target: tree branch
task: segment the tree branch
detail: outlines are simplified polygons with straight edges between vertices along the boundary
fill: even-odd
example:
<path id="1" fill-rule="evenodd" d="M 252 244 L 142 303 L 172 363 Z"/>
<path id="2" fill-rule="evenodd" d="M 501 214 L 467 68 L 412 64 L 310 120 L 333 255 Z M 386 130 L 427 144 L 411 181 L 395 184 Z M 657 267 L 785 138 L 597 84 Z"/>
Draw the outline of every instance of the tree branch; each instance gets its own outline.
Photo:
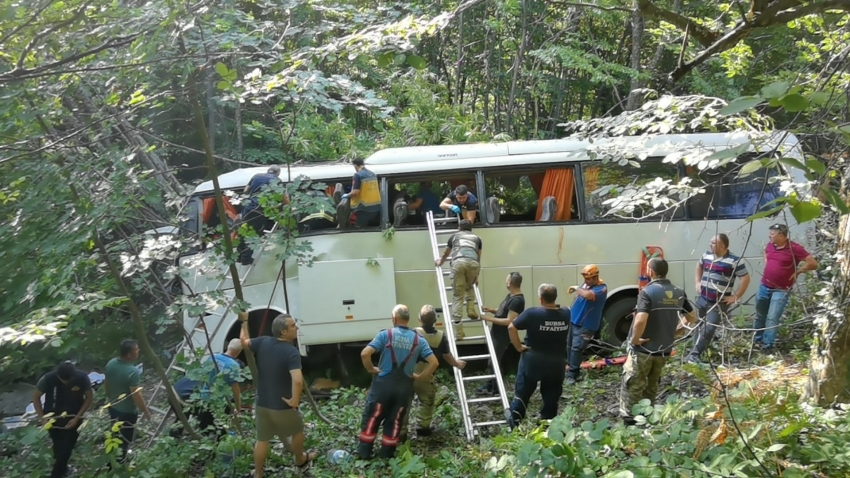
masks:
<path id="1" fill-rule="evenodd" d="M 584 7 L 591 8 L 604 11 L 616 11 L 630 13 L 632 12 L 632 9 L 625 7 L 621 7 L 615 6 L 607 7 L 594 4 L 584 3 L 580 3 L 565 1 L 552 1 L 549 3 L 556 5 L 570 6 L 577 7 Z"/>
<path id="2" fill-rule="evenodd" d="M 0 38 L 0 45 L 4 45 L 7 41 L 23 29 L 30 25 L 33 21 L 37 19 L 48 7 L 53 4 L 53 0 L 47 0 L 43 5 L 36 10 L 28 20 L 13 29 L 7 34 Z"/>
<path id="3" fill-rule="evenodd" d="M 85 2 L 69 19 L 60 22 L 38 34 L 34 35 L 30 42 L 25 46 L 16 64 L 15 70 L 21 69 L 26 58 L 29 53 L 39 42 L 39 41 L 55 32 L 59 29 L 72 24 L 80 18 L 88 7 L 89 3 Z"/>
<path id="4" fill-rule="evenodd" d="M 718 41 L 700 52 L 692 61 L 678 66 L 669 76 L 670 81 L 674 84 L 695 68 L 717 54 L 730 49 L 750 34 L 756 27 L 751 24 L 741 22 L 734 28 L 721 37 Z"/>
<path id="5" fill-rule="evenodd" d="M 829 10 L 838 10 L 850 12 L 850 0 L 830 0 L 821 2 L 812 2 L 793 10 L 781 11 L 770 18 L 771 22 L 764 25 L 763 26 L 785 23 L 809 15 L 814 14 L 823 13 Z M 755 22 L 760 24 L 758 17 Z"/>
<path id="6" fill-rule="evenodd" d="M 717 42 L 720 34 L 698 23 L 692 19 L 683 15 L 664 9 L 658 7 L 649 0 L 639 0 L 638 4 L 638 8 L 641 14 L 646 17 L 662 20 L 675 26 L 683 31 L 689 28 L 691 36 L 704 46 L 707 47 Z"/>
<path id="7" fill-rule="evenodd" d="M 29 69 L 16 68 L 6 73 L 0 75 L 0 84 L 18 80 L 22 76 L 28 76 L 53 69 L 58 67 L 98 53 L 101 51 L 126 45 L 132 42 L 140 36 L 140 32 L 132 35 L 109 40 L 98 46 L 89 50 L 81 52 L 43 66 Z"/>

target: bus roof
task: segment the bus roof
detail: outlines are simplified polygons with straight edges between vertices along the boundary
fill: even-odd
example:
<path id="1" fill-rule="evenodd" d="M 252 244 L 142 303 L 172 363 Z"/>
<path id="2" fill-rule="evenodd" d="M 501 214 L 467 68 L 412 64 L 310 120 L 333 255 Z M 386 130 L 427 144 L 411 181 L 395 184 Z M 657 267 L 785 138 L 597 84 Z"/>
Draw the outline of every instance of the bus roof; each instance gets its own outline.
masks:
<path id="1" fill-rule="evenodd" d="M 609 146 L 634 144 L 635 151 L 646 152 L 648 156 L 665 156 L 688 145 L 716 148 L 737 146 L 750 140 L 750 132 L 731 132 L 672 135 L 629 136 L 590 140 L 567 139 L 525 141 L 390 148 L 378 151 L 365 159 L 366 165 L 377 175 L 447 171 L 472 170 L 485 167 L 504 167 L 589 160 L 588 149 Z M 304 175 L 315 181 L 336 180 L 350 177 L 354 171 L 349 163 L 324 164 L 291 166 L 291 179 Z M 267 172 L 268 166 L 238 169 L 218 177 L 222 189 L 243 188 L 253 175 Z M 783 141 L 786 147 L 795 147 L 798 143 L 794 135 L 775 131 L 768 144 Z M 212 181 L 205 181 L 194 190 L 195 194 L 213 191 Z M 287 180 L 287 173 L 282 164 L 281 178 Z"/>

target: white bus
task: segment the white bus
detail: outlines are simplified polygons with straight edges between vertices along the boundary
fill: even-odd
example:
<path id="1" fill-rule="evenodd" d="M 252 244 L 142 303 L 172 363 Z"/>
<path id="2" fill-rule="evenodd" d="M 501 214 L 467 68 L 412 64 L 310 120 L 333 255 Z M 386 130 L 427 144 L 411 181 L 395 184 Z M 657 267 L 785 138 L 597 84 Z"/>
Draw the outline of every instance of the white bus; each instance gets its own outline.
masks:
<path id="1" fill-rule="evenodd" d="M 731 252 L 744 256 L 753 279 L 745 296 L 752 302 L 763 270 L 762 252 L 767 240 L 767 226 L 774 222 L 788 223 L 793 239 L 808 246 L 808 231 L 784 215 L 747 222 L 746 218 L 781 194 L 778 167 L 739 177 L 741 157 L 717 169 L 662 162 L 664 158 L 679 151 L 688 155 L 734 148 L 748 159 L 759 153 L 804 159 L 794 135 L 774 135 L 774 142 L 746 151 L 747 134 L 729 133 L 627 137 L 591 142 L 572 139 L 399 148 L 380 150 L 366 159 L 366 167 L 379 176 L 383 198 L 383 227 L 360 229 L 327 228 L 306 233 L 298 240 L 310 241 L 315 260 L 310 266 L 291 261 L 285 266 L 286 288 L 292 315 L 300 321 L 299 349 L 305 357 L 324 357 L 336 350 L 337 344 L 367 341 L 390 323 L 391 310 L 396 303 L 408 304 L 414 317 L 423 304 L 440 305 L 427 227 L 410 218 L 396 220 L 393 205 L 399 190 L 414 192 L 424 183 L 441 200 L 459 184 L 466 184 L 480 202 L 474 232 L 482 238 L 484 251 L 479 282 L 485 306 L 496 307 L 505 294 L 505 276 L 512 271 L 521 272 L 528 307 L 536 304 L 536 287 L 543 282 L 557 285 L 560 305 L 569 306 L 574 298 L 566 293 L 568 287 L 582 282 L 579 272 L 585 264 L 597 264 L 609 291 L 600 338 L 614 346 L 625 340 L 638 290 L 640 256 L 646 246 L 660 246 L 670 265 L 668 277 L 694 297 L 694 266 L 716 232 L 729 234 Z M 274 259 L 274 251 L 253 252 L 257 261 L 243 283 L 244 298 L 250 306 L 251 334 L 268 333 L 273 317 L 286 310 L 283 283 L 277 279 L 281 264 Z M 630 219 L 607 214 L 611 202 L 604 202 L 627 187 L 652 182 L 658 176 L 674 183 L 687 176 L 697 185 L 705 184 L 705 191 L 657 215 L 649 208 L 637 208 Z M 280 179 L 287 181 L 303 174 L 318 183 L 351 185 L 354 166 L 338 164 L 284 168 Z M 206 326 L 214 350 L 222 349 L 240 328 L 235 315 L 220 309 L 208 311 Z M 193 292 L 219 288 L 232 298 L 232 283 L 206 271 L 186 278 Z M 267 170 L 265 166 L 236 170 L 218 177 L 222 188 L 240 193 L 253 175 Z M 183 267 L 209 266 L 207 250 L 180 258 Z M 191 199 L 197 203 L 213 194 L 211 181 L 197 187 Z M 614 160 L 603 164 L 598 158 L 601 151 L 617 144 Z M 642 161 L 618 161 L 627 150 Z M 795 180 L 802 180 L 802 171 L 786 171 Z M 203 345 L 203 334 L 194 334 L 196 345 Z M 189 328 L 197 319 L 186 315 L 185 324 Z M 395 222 L 393 234 L 387 234 L 388 224 Z M 240 277 L 250 268 L 239 264 Z M 473 327 L 466 327 L 468 335 L 478 335 Z"/>

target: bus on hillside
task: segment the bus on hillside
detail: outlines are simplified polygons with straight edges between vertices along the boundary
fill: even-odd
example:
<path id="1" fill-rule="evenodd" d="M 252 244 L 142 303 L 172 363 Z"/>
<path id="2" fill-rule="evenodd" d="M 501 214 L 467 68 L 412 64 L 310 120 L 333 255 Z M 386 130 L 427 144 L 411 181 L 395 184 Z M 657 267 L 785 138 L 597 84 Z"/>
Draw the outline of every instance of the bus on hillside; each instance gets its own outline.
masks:
<path id="1" fill-rule="evenodd" d="M 730 236 L 730 250 L 744 257 L 753 279 L 745 296 L 752 302 L 763 268 L 762 252 L 766 243 L 768 224 L 779 221 L 789 224 L 793 239 L 808 246 L 808 231 L 788 217 L 768 217 L 749 222 L 745 219 L 780 195 L 780 173 L 800 182 L 804 173 L 796 170 L 762 169 L 750 175 L 739 175 L 742 160 L 765 155 L 792 157 L 804 162 L 800 146 L 793 134 L 774 135 L 772 142 L 747 150 L 748 136 L 740 133 L 624 137 L 590 142 L 572 139 L 398 148 L 380 150 L 365 160 L 366 167 L 378 175 L 383 199 L 382 226 L 362 229 L 331 227 L 304 232 L 299 239 L 311 243 L 313 264 L 286 263 L 285 282 L 277 280 L 281 265 L 272 251 L 254 251 L 254 266 L 238 265 L 241 277 L 251 268 L 241 287 L 250 312 L 251 334 L 268 333 L 273 317 L 286 310 L 284 292 L 289 297 L 290 313 L 300 321 L 298 346 L 307 359 L 332 356 L 339 344 L 367 341 L 388 325 L 393 305 L 403 302 L 415 314 L 423 304 L 440 304 L 428 231 L 419 214 L 409 214 L 404 202 L 429 189 L 440 201 L 462 183 L 480 199 L 474 232 L 482 238 L 484 251 L 479 279 L 484 305 L 495 307 L 505 295 L 505 276 L 518 271 L 524 276 L 522 287 L 530 306 L 536 304 L 536 288 L 543 282 L 557 285 L 560 305 L 569 306 L 574 298 L 566 293 L 569 286 L 582 283 L 579 272 L 585 264 L 596 263 L 609 290 L 601 339 L 616 346 L 626 338 L 638 290 L 640 257 L 647 245 L 661 247 L 670 265 L 669 278 L 693 296 L 695 287 L 694 267 L 713 235 L 722 231 Z M 673 205 L 634 208 L 629 217 L 611 213 L 612 200 L 632 187 L 652 182 L 656 177 L 677 184 L 681 178 L 691 178 L 691 184 L 703 187 L 703 192 Z M 187 292 L 201 293 L 218 288 L 232 298 L 232 282 L 209 272 L 208 250 L 181 257 L 180 264 L 190 270 Z M 239 331 L 238 317 L 221 307 L 207 312 L 205 333 L 192 333 L 196 345 L 204 345 L 208 333 L 213 350 L 221 350 Z M 288 182 L 300 176 L 337 188 L 350 185 L 354 169 L 350 164 L 284 167 L 281 179 Z M 718 168 L 702 168 L 686 160 L 691 152 L 732 150 L 741 156 Z M 240 169 L 218 177 L 222 188 L 240 194 L 254 174 L 265 172 L 267 167 Z M 211 181 L 198 186 L 190 199 L 190 210 L 214 193 Z M 601 149 L 615 145 L 614 160 L 603 163 L 599 158 Z M 685 161 L 663 162 L 671 154 L 685 155 Z M 620 161 L 624 150 L 642 161 Z M 198 318 L 185 316 L 188 329 Z M 336 223 L 347 223 L 349 218 L 336 218 Z M 469 326 L 467 334 L 481 335 Z"/>

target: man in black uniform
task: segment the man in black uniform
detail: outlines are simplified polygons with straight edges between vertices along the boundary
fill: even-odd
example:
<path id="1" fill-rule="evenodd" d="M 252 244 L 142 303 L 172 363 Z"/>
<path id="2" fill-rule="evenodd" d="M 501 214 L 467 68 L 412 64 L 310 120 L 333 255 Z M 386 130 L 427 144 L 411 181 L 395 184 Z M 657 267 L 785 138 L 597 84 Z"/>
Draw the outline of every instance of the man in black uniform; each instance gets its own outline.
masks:
<path id="1" fill-rule="evenodd" d="M 628 357 L 623 369 L 624 373 L 620 397 L 620 413 L 627 425 L 635 423 L 631 413 L 634 406 L 643 399 L 647 399 L 652 403 L 657 397 L 658 389 L 664 366 L 673 349 L 676 336 L 684 332 L 687 323 L 694 324 L 696 320 L 693 309 L 682 289 L 672 284 L 666 277 L 668 270 L 668 264 L 666 260 L 657 257 L 648 261 L 646 273 L 652 281 L 639 294 L 636 307 L 636 313 L 628 340 Z M 684 313 L 687 319 L 680 317 L 680 312 Z"/>
<path id="2" fill-rule="evenodd" d="M 38 382 L 33 397 L 33 405 L 37 415 L 43 424 L 54 421 L 48 431 L 53 444 L 54 462 L 50 478 L 62 478 L 68 475 L 69 469 L 68 463 L 79 436 L 79 429 L 84 414 L 91 405 L 93 398 L 91 382 L 86 373 L 79 370 L 70 362 L 63 362 L 54 370 L 42 376 Z M 44 405 L 42 408 L 41 395 L 45 396 Z M 52 414 L 47 418 L 45 414 Z"/>
<path id="3" fill-rule="evenodd" d="M 558 415 L 558 404 L 563 388 L 564 372 L 566 365 L 567 340 L 570 326 L 570 310 L 556 305 L 557 289 L 553 284 L 540 284 L 538 291 L 541 306 L 528 309 L 518 316 L 508 327 L 511 342 L 521 355 L 515 388 L 515 395 L 506 418 L 512 428 L 526 415 L 527 406 L 539 383 L 543 404 L 540 414 L 540 419 L 551 419 Z M 518 330 L 526 330 L 525 344 L 520 343 Z"/>
<path id="4" fill-rule="evenodd" d="M 484 312 L 495 314 L 493 318 L 484 315 L 482 319 L 491 323 L 491 336 L 496 357 L 500 365 L 505 352 L 510 345 L 510 338 L 508 334 L 508 327 L 525 309 L 525 300 L 521 289 L 522 277 L 519 272 L 512 272 L 507 276 L 506 283 L 508 294 L 497 309 L 483 307 Z M 478 388 L 477 393 L 492 395 L 496 390 L 496 381 L 492 380 Z M 488 366 L 489 374 L 493 371 L 492 361 Z M 499 369 L 504 373 L 504 367 Z"/>

